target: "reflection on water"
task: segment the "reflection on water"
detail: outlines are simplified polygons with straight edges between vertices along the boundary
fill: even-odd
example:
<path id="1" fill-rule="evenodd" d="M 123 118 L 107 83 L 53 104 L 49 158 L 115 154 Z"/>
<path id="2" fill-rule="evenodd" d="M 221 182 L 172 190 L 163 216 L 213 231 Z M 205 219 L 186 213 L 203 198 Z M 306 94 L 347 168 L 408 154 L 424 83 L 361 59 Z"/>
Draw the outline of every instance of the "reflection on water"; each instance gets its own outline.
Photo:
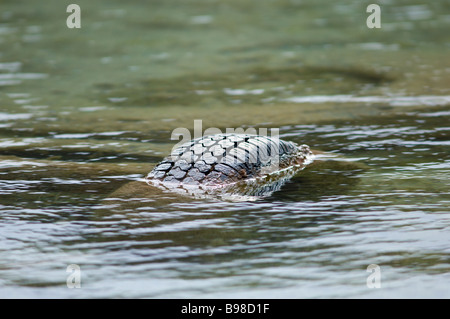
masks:
<path id="1" fill-rule="evenodd" d="M 449 9 L 445 0 L 424 4 L 395 1 L 383 4 L 382 29 L 369 31 L 365 26 L 366 8 L 358 1 L 263 1 L 256 7 L 249 1 L 183 3 L 178 1 L 163 1 L 145 5 L 138 2 L 78 2 L 83 11 L 81 30 L 65 29 L 65 5 L 51 0 L 44 4 L 24 6 L 20 1 L 5 1 L 0 7 L 0 297 L 245 297 L 279 298 L 308 297 L 449 297 L 449 173 L 450 163 L 448 118 L 450 71 L 448 32 Z M 315 161 L 266 199 L 240 202 L 187 198 L 149 187 L 140 180 L 168 153 L 176 142 L 169 139 L 173 129 L 180 127 L 192 128 L 194 119 L 203 119 L 203 129 L 210 127 L 279 127 L 281 137 L 324 152 Z M 79 264 L 82 272 L 82 289 L 67 289 L 67 265 Z M 382 289 L 367 289 L 367 265 L 380 264 Z"/>
<path id="2" fill-rule="evenodd" d="M 322 156 L 270 197 L 254 202 L 225 202 L 180 198 L 175 195 L 148 188 L 135 172 L 148 172 L 151 164 L 141 164 L 96 164 L 55 161 L 59 167 L 48 167 L 54 162 L 47 160 L 1 160 L 1 197 L 2 270 L 6 291 L 19 295 L 36 296 L 41 286 L 46 287 L 43 294 L 47 296 L 73 296 L 73 292 L 64 287 L 65 264 L 78 263 L 86 276 L 83 297 L 146 297 L 223 296 L 263 297 L 268 295 L 282 297 L 395 296 L 399 295 L 440 297 L 448 293 L 447 286 L 440 283 L 446 280 L 448 271 L 448 186 L 449 174 L 448 129 L 437 115 L 444 111 L 434 109 L 427 112 L 417 112 L 380 119 L 371 119 L 320 125 L 295 125 L 282 127 L 282 138 L 299 142 L 306 139 L 320 149 L 332 152 Z M 365 287 L 365 268 L 373 262 L 382 266 L 384 286 L 392 288 L 375 292 Z M 410 285 L 423 288 L 426 292 L 410 292 Z"/>

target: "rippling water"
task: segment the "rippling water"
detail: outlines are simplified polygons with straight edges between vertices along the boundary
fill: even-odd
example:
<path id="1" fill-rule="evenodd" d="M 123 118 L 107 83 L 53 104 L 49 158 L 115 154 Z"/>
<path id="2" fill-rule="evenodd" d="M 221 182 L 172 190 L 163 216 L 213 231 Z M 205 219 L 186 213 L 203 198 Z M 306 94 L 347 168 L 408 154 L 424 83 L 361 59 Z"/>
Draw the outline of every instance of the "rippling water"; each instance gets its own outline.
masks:
<path id="1" fill-rule="evenodd" d="M 250 1 L 199 2 L 155 1 L 146 12 L 139 0 L 129 4 L 113 1 L 94 4 L 79 0 L 83 15 L 81 30 L 65 29 L 65 6 L 49 0 L 47 5 L 21 6 L 20 0 L 1 3 L 0 45 L 0 297 L 79 298 L 147 297 L 152 298 L 295 298 L 450 297 L 450 184 L 449 102 L 450 70 L 448 32 L 450 11 L 446 1 L 412 5 L 406 1 L 392 1 L 384 3 L 383 29 L 367 34 L 365 8 L 356 1 L 343 1 L 330 6 L 326 1 L 263 1 L 256 9 Z M 169 138 L 174 127 L 193 127 L 193 119 L 202 119 L 206 127 L 278 127 L 283 139 L 305 144 L 322 152 L 313 163 L 269 197 L 252 202 L 198 200 L 161 192 L 144 185 L 140 180 L 176 143 Z M 81 289 L 68 289 L 66 268 L 73 263 L 81 268 Z M 381 266 L 381 288 L 369 289 L 366 284 L 371 263 Z"/>

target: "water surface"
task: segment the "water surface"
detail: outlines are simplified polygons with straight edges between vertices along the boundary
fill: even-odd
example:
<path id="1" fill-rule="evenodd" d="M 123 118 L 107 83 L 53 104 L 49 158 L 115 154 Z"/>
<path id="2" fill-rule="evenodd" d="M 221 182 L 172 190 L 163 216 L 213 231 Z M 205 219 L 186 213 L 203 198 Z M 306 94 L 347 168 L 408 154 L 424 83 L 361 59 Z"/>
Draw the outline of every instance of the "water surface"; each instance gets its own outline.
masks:
<path id="1" fill-rule="evenodd" d="M 34 298 L 298 298 L 449 297 L 450 227 L 449 167 L 450 43 L 449 39 L 450 9 L 447 1 L 382 1 L 382 29 L 367 29 L 365 5 L 357 1 L 253 1 L 121 1 L 77 1 L 82 10 L 82 29 L 69 29 L 65 26 L 67 1 L 46 0 L 42 3 L 3 1 L 0 8 L 0 296 Z M 172 149 L 171 131 L 181 126 L 192 130 L 195 119 L 202 119 L 204 128 L 279 128 L 281 137 L 326 152 L 272 196 L 251 202 L 186 199 L 142 186 L 141 178 Z M 66 267 L 71 264 L 80 265 L 82 289 L 68 289 Z M 381 266 L 381 289 L 371 289 L 366 286 L 369 264 Z"/>

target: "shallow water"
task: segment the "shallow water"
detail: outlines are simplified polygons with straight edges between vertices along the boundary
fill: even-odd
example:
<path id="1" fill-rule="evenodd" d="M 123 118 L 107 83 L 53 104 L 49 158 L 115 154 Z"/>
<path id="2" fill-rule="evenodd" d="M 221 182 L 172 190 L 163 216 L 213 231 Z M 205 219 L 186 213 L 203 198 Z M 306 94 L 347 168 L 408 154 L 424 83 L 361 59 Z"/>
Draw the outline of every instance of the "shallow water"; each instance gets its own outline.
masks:
<path id="1" fill-rule="evenodd" d="M 81 298 L 121 297 L 178 298 L 295 298 L 450 297 L 449 127 L 450 83 L 450 9 L 447 2 L 382 1 L 382 29 L 367 30 L 365 6 L 356 1 L 259 1 L 256 7 L 252 1 L 154 1 L 150 4 L 114 1 L 78 2 L 82 9 L 82 29 L 66 29 L 66 4 L 49 0 L 42 4 L 26 4 L 16 1 L 3 1 L 0 9 L 0 297 Z M 281 137 L 326 152 L 272 196 L 251 202 L 239 202 L 186 198 L 145 187 L 140 180 L 177 142 L 170 139 L 172 130 L 181 126 L 192 130 L 195 118 L 203 120 L 203 128 L 279 128 Z M 68 289 L 66 267 L 76 263 L 81 269 L 81 289 Z M 381 288 L 367 288 L 368 265 L 381 266 Z"/>

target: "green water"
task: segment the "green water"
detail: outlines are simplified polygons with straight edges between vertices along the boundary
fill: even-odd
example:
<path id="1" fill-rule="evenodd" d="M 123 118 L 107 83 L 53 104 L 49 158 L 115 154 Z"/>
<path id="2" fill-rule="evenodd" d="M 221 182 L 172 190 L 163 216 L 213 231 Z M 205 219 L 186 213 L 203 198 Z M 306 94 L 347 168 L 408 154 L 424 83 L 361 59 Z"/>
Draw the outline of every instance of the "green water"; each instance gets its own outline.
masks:
<path id="1" fill-rule="evenodd" d="M 246 1 L 76 1 L 81 8 L 81 29 L 66 28 L 68 1 L 45 0 L 40 2 L 9 0 L 0 3 L 0 297 L 89 298 L 170 297 L 297 298 L 449 297 L 450 227 L 449 203 L 450 5 L 447 1 L 381 1 L 381 29 L 369 29 L 366 25 L 368 1 Z M 279 128 L 281 137 L 327 153 L 271 196 L 254 202 L 233 202 L 184 198 L 145 187 L 140 180 L 178 142 L 170 139 L 174 128 L 192 129 L 197 118 L 205 128 Z M 68 289 L 66 267 L 76 263 L 81 268 L 81 289 Z M 381 271 L 381 288 L 366 287 L 369 264 L 379 264 Z"/>

